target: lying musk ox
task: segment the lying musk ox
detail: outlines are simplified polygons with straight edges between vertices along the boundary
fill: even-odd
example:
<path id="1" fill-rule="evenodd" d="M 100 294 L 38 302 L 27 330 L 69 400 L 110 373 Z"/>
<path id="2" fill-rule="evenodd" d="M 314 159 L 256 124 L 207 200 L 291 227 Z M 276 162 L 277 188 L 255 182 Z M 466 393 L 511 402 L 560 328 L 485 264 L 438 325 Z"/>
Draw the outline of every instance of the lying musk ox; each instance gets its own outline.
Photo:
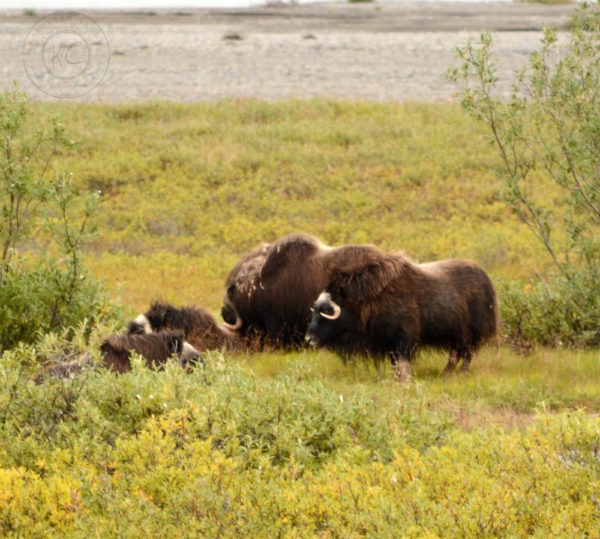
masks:
<path id="1" fill-rule="evenodd" d="M 106 367 L 118 373 L 124 373 L 131 370 L 130 359 L 131 352 L 135 351 L 143 357 L 151 368 L 164 364 L 171 355 L 175 354 L 179 357 L 181 366 L 186 369 L 193 364 L 202 363 L 201 355 L 188 343 L 184 340 L 183 331 L 164 331 L 150 335 L 114 335 L 104 340 L 100 348 L 103 359 L 102 364 Z M 77 359 L 66 362 L 60 362 L 46 369 L 34 379 L 36 384 L 41 384 L 48 378 L 66 379 L 75 377 L 85 369 L 95 367 L 89 354 L 85 353 Z"/>
<path id="2" fill-rule="evenodd" d="M 183 331 L 163 331 L 158 333 L 139 335 L 115 335 L 108 338 L 101 344 L 101 350 L 104 365 L 115 372 L 122 373 L 131 371 L 130 358 L 131 351 L 135 351 L 143 357 L 150 368 L 154 368 L 165 364 L 166 360 L 174 354 L 178 356 L 182 367 L 186 368 L 190 365 L 202 362 L 201 356 L 195 348 L 185 341 Z"/>
<path id="3" fill-rule="evenodd" d="M 241 343 L 238 335 L 225 327 L 218 326 L 212 315 L 203 309 L 189 307 L 179 308 L 163 303 L 155 302 L 145 314 L 141 314 L 128 325 L 127 335 L 151 334 L 158 331 L 169 330 L 181 330 L 186 340 L 198 350 L 217 349 L 225 348 L 231 350 L 241 348 Z"/>
<path id="4" fill-rule="evenodd" d="M 452 371 L 461 358 L 463 371 L 468 369 L 473 353 L 482 343 L 496 334 L 498 325 L 498 308 L 495 290 L 487 274 L 473 262 L 461 260 L 447 260 L 425 264 L 416 264 L 402 254 L 386 254 L 373 247 L 363 247 L 351 262 L 332 266 L 329 271 L 327 284 L 315 303 L 312 317 L 306 336 L 308 342 L 333 349 L 343 354 L 365 354 L 377 357 L 387 356 L 393 360 L 412 360 L 419 346 L 431 346 L 448 350 L 450 355 L 445 371 Z"/>

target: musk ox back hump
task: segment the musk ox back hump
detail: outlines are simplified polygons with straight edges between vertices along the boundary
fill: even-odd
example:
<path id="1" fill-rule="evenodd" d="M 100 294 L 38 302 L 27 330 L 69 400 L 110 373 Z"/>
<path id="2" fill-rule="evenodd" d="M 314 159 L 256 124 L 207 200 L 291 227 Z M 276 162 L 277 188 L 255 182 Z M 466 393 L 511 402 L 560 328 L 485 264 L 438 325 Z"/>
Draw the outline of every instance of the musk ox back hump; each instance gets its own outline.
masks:
<path id="1" fill-rule="evenodd" d="M 310 308 L 325 283 L 325 275 L 320 255 L 330 249 L 315 238 L 305 234 L 292 234 L 281 238 L 269 245 L 263 246 L 244 258 L 229 275 L 222 313 L 225 320 L 231 325 L 239 325 L 238 330 L 244 335 L 254 333 L 267 340 L 270 345 L 287 348 L 300 345 L 303 341 L 304 333 L 310 317 Z"/>

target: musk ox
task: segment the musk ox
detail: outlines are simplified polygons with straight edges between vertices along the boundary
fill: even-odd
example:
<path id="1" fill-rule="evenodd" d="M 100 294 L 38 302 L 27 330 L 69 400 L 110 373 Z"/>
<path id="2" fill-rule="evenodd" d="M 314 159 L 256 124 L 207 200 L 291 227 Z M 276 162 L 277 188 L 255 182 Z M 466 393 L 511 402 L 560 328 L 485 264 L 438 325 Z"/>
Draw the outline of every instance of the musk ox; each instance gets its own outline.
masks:
<path id="1" fill-rule="evenodd" d="M 331 249 L 312 237 L 304 234 L 296 234 L 283 237 L 270 244 L 263 244 L 244 257 L 230 273 L 227 280 L 223 307 L 221 312 L 227 328 L 238 333 L 245 339 L 257 337 L 262 344 L 278 347 L 294 347 L 302 345 L 304 334 L 310 318 L 310 308 L 325 284 L 324 257 Z"/>
<path id="2" fill-rule="evenodd" d="M 411 361 L 420 346 L 429 346 L 448 350 L 450 354 L 445 371 L 452 371 L 461 358 L 463 371 L 468 369 L 473 353 L 481 344 L 496 334 L 498 326 L 498 308 L 495 290 L 487 274 L 473 262 L 462 260 L 446 260 L 424 264 L 416 264 L 402 254 L 386 254 L 373 247 L 363 247 L 358 251 L 354 250 L 354 257 L 349 261 L 330 267 L 326 286 L 315 302 L 306 338 L 310 343 L 330 348 L 342 354 L 365 354 L 377 357 L 389 357 L 394 363 L 398 360 Z"/>
<path id="3" fill-rule="evenodd" d="M 179 357 L 180 365 L 185 369 L 194 364 L 203 363 L 202 357 L 195 348 L 185 341 L 183 331 L 165 331 L 149 335 L 114 335 L 104 340 L 100 349 L 103 358 L 102 365 L 118 373 L 124 373 L 131 370 L 130 355 L 133 350 L 146 359 L 148 367 L 153 368 L 164 364 L 169 357 L 174 354 Z M 69 361 L 62 361 L 50 367 L 33 379 L 37 385 L 44 382 L 46 378 L 55 378 L 60 379 L 73 378 L 87 368 L 94 368 L 93 360 L 88 353 L 83 353 L 76 359 Z"/>
<path id="4" fill-rule="evenodd" d="M 103 364 L 108 368 L 119 373 L 131 371 L 130 358 L 131 351 L 135 351 L 145 359 L 148 367 L 153 368 L 163 365 L 169 357 L 174 354 L 179 357 L 181 366 L 185 368 L 193 364 L 202 363 L 202 357 L 195 348 L 185 341 L 183 331 L 162 331 L 158 333 L 139 335 L 115 335 L 108 338 L 101 344 L 101 351 L 103 358 Z"/>
<path id="5" fill-rule="evenodd" d="M 132 335 L 151 334 L 158 331 L 169 330 L 181 330 L 186 340 L 194 347 L 199 350 L 218 349 L 225 348 L 229 350 L 234 350 L 241 347 L 240 336 L 225 327 L 218 326 L 212 315 L 203 309 L 190 307 L 178 308 L 168 304 L 158 302 L 154 302 L 145 314 L 141 314 L 128 325 L 127 334 Z"/>
<path id="6" fill-rule="evenodd" d="M 48 367 L 34 378 L 34 382 L 38 385 L 42 384 L 47 378 L 64 379 L 73 379 L 87 368 L 93 368 L 93 361 L 89 354 L 83 353 L 76 359 L 68 361 L 60 361 Z"/>

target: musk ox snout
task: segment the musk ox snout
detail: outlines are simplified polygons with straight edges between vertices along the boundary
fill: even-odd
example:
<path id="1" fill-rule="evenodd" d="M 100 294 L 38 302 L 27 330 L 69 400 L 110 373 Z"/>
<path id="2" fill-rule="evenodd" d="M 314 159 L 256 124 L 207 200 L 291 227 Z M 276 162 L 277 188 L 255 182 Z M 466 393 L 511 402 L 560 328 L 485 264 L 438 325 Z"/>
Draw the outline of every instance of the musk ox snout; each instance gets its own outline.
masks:
<path id="1" fill-rule="evenodd" d="M 307 344 L 311 346 L 318 346 L 318 341 L 315 334 L 312 332 L 310 327 L 309 327 L 304 339 Z"/>
<path id="2" fill-rule="evenodd" d="M 329 293 L 323 292 L 314 303 L 310 323 L 305 337 L 305 341 L 312 345 L 320 345 L 329 340 L 333 334 L 337 332 L 342 325 L 340 320 L 342 313 L 342 309 L 340 305 L 334 301 Z"/>
<path id="3" fill-rule="evenodd" d="M 201 354 L 189 343 L 184 341 L 180 356 L 181 366 L 186 370 L 191 367 L 196 366 L 205 366 L 204 360 Z"/>

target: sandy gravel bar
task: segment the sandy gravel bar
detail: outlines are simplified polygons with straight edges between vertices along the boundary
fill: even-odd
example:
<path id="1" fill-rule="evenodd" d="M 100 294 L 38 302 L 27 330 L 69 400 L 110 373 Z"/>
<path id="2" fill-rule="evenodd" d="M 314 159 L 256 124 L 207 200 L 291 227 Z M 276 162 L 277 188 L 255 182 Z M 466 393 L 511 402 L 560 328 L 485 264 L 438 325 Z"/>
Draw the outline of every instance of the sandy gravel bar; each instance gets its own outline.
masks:
<path id="1" fill-rule="evenodd" d="M 514 71 L 525 64 L 530 53 L 538 46 L 542 24 L 547 23 L 563 29 L 574 7 L 511 3 L 427 3 L 400 2 L 380 4 L 334 4 L 219 10 L 154 11 L 119 13 L 84 12 L 103 29 L 110 47 L 110 62 L 101 83 L 77 99 L 81 101 L 110 102 L 136 101 L 159 98 L 187 101 L 249 97 L 271 99 L 318 97 L 408 101 L 447 101 L 453 99 L 454 88 L 445 79 L 447 68 L 456 64 L 453 47 L 487 28 L 493 32 L 499 63 L 499 75 L 506 92 Z M 31 83 L 24 66 L 24 44 L 30 30 L 45 13 L 32 16 L 5 12 L 0 15 L 0 85 L 6 89 L 14 79 L 33 97 L 40 100 L 55 100 Z"/>

